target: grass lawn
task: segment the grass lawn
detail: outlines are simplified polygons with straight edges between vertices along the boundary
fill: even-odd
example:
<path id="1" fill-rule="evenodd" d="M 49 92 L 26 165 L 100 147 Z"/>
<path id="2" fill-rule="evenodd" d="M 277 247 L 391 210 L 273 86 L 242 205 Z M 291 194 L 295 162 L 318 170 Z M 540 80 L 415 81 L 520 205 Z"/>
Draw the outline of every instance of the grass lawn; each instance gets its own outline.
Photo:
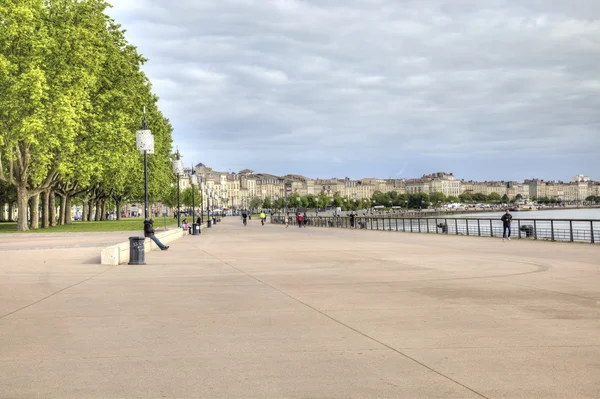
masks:
<path id="1" fill-rule="evenodd" d="M 142 231 L 144 218 L 129 218 L 118 221 L 116 220 L 97 222 L 86 222 L 74 221 L 72 225 L 63 225 L 45 229 L 31 230 L 25 233 L 45 233 L 84 232 L 106 232 L 129 231 Z M 5 233 L 17 233 L 17 226 L 16 222 L 0 223 L 0 234 Z M 163 218 L 156 218 L 154 225 L 156 230 L 161 229 L 164 225 Z M 167 226 L 170 227 L 173 225 L 173 218 L 167 218 Z"/>

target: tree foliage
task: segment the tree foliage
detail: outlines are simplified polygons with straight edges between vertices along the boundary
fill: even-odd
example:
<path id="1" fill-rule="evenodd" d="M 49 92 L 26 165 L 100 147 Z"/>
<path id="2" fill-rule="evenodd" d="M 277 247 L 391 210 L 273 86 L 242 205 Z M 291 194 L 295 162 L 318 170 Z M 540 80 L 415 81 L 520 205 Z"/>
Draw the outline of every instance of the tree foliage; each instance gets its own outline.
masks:
<path id="1" fill-rule="evenodd" d="M 148 124 L 155 137 L 155 154 L 149 156 L 149 191 L 151 201 L 167 196 L 172 178 L 171 166 L 172 127 L 157 107 L 158 99 L 152 92 L 150 83 L 141 68 L 145 60 L 125 38 L 124 30 L 104 12 L 109 5 L 103 0 L 30 0 L 24 1 L 5 1 L 0 4 L 0 137 L 0 180 L 16 190 L 19 215 L 18 230 L 27 230 L 27 205 L 29 200 L 41 193 L 49 200 L 51 192 L 58 194 L 63 214 L 70 213 L 70 202 L 75 199 L 82 202 L 88 217 L 92 215 L 91 209 L 96 208 L 96 218 L 104 218 L 104 208 L 112 201 L 117 205 L 125 201 L 143 199 L 143 156 L 135 149 L 135 131 L 141 128 L 142 107 L 146 107 Z M 49 201 L 44 201 L 46 214 L 55 215 L 48 207 Z M 71 216 L 67 215 L 61 219 L 70 224 Z"/>

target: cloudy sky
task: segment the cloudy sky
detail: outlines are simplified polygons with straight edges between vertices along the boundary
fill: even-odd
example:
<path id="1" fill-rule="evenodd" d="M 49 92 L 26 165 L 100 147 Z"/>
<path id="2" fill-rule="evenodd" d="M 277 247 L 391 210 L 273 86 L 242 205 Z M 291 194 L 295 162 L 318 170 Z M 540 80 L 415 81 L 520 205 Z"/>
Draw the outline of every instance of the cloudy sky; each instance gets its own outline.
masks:
<path id="1" fill-rule="evenodd" d="M 201 162 L 220 170 L 235 171 L 245 168 L 276 174 L 296 173 L 312 177 L 414 177 L 437 171 L 454 172 L 459 178 L 521 180 L 528 177 L 568 179 L 580 172 L 600 180 L 600 0 L 126 0 L 114 0 L 110 14 L 128 30 L 128 38 L 150 60 L 145 69 L 161 99 L 161 107 L 174 126 L 174 140 L 184 154 L 186 163 Z"/>

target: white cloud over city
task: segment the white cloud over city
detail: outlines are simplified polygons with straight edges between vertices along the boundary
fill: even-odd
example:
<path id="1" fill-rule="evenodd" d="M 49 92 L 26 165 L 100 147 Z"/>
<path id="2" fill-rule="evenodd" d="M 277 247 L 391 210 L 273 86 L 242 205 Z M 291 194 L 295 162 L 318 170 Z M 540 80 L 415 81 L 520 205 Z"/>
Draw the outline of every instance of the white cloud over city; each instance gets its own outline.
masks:
<path id="1" fill-rule="evenodd" d="M 271 0 L 115 0 L 111 13 L 128 31 L 128 38 L 150 60 L 145 68 L 161 101 L 161 107 L 175 127 L 174 138 L 185 156 L 186 163 L 202 162 L 222 170 L 250 169 L 278 174 L 295 173 L 315 177 L 414 177 L 428 172 L 447 171 L 468 179 L 566 178 L 582 172 L 600 180 L 600 2 L 593 0 L 550 1 L 536 0 L 445 0 Z"/>

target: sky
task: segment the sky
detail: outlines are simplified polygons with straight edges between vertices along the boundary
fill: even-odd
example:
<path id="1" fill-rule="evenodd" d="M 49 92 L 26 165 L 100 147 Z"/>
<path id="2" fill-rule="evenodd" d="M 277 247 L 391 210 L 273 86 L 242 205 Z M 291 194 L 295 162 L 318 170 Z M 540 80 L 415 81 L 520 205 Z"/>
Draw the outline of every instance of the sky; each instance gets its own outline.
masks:
<path id="1" fill-rule="evenodd" d="M 520 180 L 533 177 L 568 181 L 578 173 L 600 180 L 600 0 L 232 0 L 114 0 L 110 13 L 128 32 L 127 37 L 149 61 L 144 68 L 161 100 L 159 105 L 174 127 L 173 137 L 188 166 L 201 162 L 219 171 L 251 170 L 279 175 L 298 174 L 313 178 L 349 177 L 408 178 L 444 171 L 468 180 Z"/>

